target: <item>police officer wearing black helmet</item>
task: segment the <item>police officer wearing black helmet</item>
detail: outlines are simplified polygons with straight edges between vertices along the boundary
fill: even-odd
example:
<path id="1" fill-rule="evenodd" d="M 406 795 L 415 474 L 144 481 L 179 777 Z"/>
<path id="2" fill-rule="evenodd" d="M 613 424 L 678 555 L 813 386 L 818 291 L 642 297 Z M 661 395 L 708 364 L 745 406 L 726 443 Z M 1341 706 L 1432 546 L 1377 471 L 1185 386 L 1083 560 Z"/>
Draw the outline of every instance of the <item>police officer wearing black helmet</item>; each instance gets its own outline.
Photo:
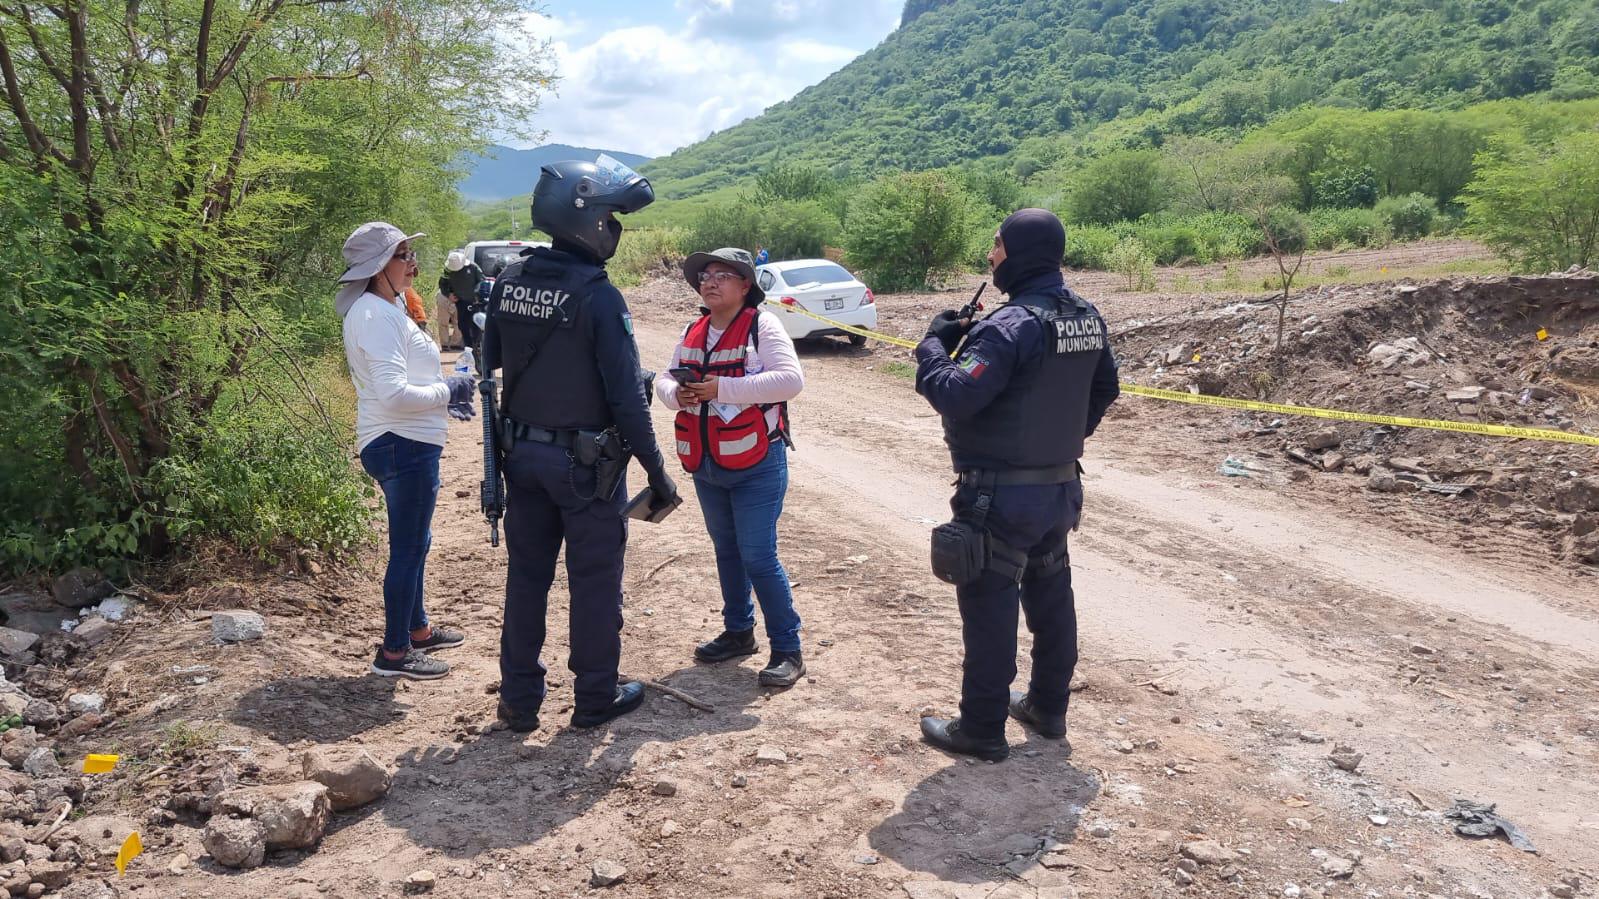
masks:
<path id="1" fill-rule="evenodd" d="M 570 669 L 574 675 L 573 727 L 595 727 L 637 708 L 643 700 L 642 683 L 619 683 L 627 457 L 638 458 L 658 499 L 676 498 L 676 487 L 666 473 L 648 413 L 645 374 L 641 371 L 629 310 L 620 292 L 608 280 L 604 264 L 615 252 L 623 228 L 614 215 L 635 212 L 654 201 L 650 183 L 620 163 L 603 155 L 596 163 L 572 161 L 543 166 L 533 197 L 532 222 L 552 237 L 552 247 L 531 249 L 507 267 L 493 286 L 484 341 L 484 372 L 503 369 L 500 434 L 508 492 L 505 525 L 509 557 L 500 663 L 502 676 L 498 714 L 512 730 L 534 731 L 547 685 L 540 655 L 546 635 L 547 600 L 563 539 L 570 597 Z"/>
<path id="2" fill-rule="evenodd" d="M 1046 738 L 1064 739 L 1070 679 L 1077 660 L 1076 617 L 1067 549 L 1067 533 L 1076 526 L 1083 502 L 1079 461 L 1084 444 L 1119 393 L 1116 364 L 1099 311 L 1065 286 L 1061 272 L 1066 234 L 1059 218 L 1044 209 L 1024 209 L 1009 216 L 998 230 L 989 257 L 994 283 L 1010 300 L 974 325 L 954 310 L 938 314 L 914 354 L 918 362 L 916 388 L 941 415 L 958 480 L 952 522 L 933 531 L 934 573 L 956 585 L 965 653 L 959 718 L 922 718 L 923 738 L 942 749 L 994 761 L 1004 759 L 1010 750 L 1004 734 L 1007 714 Z M 1026 693 L 1014 691 L 1018 604 L 1033 637 L 1031 678 Z"/>

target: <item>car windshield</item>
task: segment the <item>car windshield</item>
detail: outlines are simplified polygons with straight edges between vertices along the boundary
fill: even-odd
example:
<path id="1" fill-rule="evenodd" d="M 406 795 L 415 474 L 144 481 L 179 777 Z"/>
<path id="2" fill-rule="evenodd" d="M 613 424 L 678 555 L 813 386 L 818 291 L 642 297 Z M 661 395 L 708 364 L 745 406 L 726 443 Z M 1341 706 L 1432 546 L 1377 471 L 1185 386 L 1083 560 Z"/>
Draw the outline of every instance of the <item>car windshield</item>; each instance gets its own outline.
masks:
<path id="1" fill-rule="evenodd" d="M 810 284 L 830 284 L 850 281 L 854 278 L 846 269 L 834 263 L 819 263 L 819 264 L 783 269 L 782 274 L 783 280 L 791 286 L 798 287 Z"/>
<path id="2" fill-rule="evenodd" d="M 508 265 L 519 257 L 526 246 L 488 246 L 476 248 L 474 261 L 486 276 L 492 276 L 496 266 L 502 262 Z"/>

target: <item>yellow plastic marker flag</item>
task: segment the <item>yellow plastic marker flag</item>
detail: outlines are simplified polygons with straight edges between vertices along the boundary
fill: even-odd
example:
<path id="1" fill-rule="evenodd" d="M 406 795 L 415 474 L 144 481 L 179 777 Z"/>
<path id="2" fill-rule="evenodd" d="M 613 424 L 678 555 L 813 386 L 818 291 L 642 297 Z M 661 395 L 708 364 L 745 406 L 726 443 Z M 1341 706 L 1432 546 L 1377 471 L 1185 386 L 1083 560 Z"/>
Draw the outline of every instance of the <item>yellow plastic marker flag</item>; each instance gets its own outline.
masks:
<path id="1" fill-rule="evenodd" d="M 1549 335 L 1546 329 L 1540 328 L 1536 333 L 1537 340 L 1544 341 L 1548 339 Z"/>
<path id="2" fill-rule="evenodd" d="M 125 870 L 128 863 L 143 852 L 144 848 L 138 832 L 133 830 L 124 842 L 115 859 L 115 864 L 120 876 L 125 874 Z"/>
<path id="3" fill-rule="evenodd" d="M 1197 363 L 1201 362 L 1202 357 L 1200 353 L 1195 353 L 1192 358 L 1192 362 Z"/>
<path id="4" fill-rule="evenodd" d="M 107 773 L 113 770 L 119 760 L 119 756 L 114 754 L 87 754 L 83 762 L 82 771 L 87 774 L 94 774 Z"/>

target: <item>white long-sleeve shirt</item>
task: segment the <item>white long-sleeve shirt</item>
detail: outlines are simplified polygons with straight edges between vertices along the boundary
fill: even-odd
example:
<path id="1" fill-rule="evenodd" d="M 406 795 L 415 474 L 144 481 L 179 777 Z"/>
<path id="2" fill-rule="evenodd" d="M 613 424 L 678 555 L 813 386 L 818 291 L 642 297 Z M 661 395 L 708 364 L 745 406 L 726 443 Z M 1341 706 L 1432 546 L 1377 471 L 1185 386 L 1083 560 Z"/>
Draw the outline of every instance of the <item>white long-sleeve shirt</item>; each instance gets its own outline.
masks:
<path id="1" fill-rule="evenodd" d="M 357 394 L 356 443 L 358 452 L 387 431 L 412 440 L 444 446 L 447 428 L 445 412 L 450 392 L 441 374 L 438 345 L 405 313 L 402 300 L 397 304 L 369 292 L 357 299 L 343 319 L 343 337 L 349 369 Z"/>
<path id="2" fill-rule="evenodd" d="M 804 376 L 792 339 L 774 315 L 760 311 L 748 345 L 744 377 L 719 377 L 717 403 L 735 406 L 774 404 L 790 401 L 799 395 L 804 386 Z M 668 373 L 664 372 L 657 376 L 655 383 L 657 396 L 667 408 L 676 411 L 685 408 L 678 400 L 678 382 Z M 714 347 L 724 332 L 712 327 L 707 336 L 707 347 Z M 681 366 L 681 338 L 674 350 L 668 369 Z M 765 412 L 769 428 L 777 428 L 779 411 L 774 408 Z M 755 348 L 755 332 L 759 334 L 759 349 Z"/>

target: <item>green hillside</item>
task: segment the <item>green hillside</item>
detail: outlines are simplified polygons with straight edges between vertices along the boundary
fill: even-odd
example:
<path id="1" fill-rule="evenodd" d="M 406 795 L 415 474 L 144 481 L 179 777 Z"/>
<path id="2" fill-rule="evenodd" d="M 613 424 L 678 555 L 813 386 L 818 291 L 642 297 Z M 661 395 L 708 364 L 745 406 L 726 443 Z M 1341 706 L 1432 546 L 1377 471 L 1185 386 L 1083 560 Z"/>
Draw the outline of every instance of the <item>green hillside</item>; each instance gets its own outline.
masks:
<path id="1" fill-rule="evenodd" d="M 749 176 L 779 159 L 811 161 L 843 174 L 942 167 L 966 160 L 1015 154 L 1027 139 L 1098 131 L 1127 144 L 1158 143 L 1165 134 L 1241 133 L 1304 103 L 1359 108 L 1448 108 L 1547 91 L 1570 98 L 1599 94 L 1599 3 L 1590 0 L 976 0 L 909 0 L 900 30 L 834 75 L 762 115 L 649 164 L 645 170 L 665 197 L 688 197 Z"/>

